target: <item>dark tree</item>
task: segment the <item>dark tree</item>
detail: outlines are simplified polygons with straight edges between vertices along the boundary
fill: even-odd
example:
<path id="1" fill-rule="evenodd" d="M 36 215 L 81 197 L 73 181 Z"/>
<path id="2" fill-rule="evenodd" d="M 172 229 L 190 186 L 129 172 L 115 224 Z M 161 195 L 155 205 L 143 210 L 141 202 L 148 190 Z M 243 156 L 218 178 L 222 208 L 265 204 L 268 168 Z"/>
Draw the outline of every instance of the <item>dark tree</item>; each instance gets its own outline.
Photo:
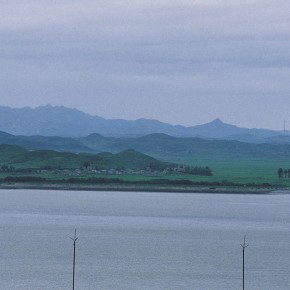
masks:
<path id="1" fill-rule="evenodd" d="M 279 178 L 283 178 L 283 173 L 284 173 L 282 168 L 279 168 L 277 172 L 278 172 L 278 176 Z"/>
<path id="2" fill-rule="evenodd" d="M 84 168 L 88 169 L 91 165 L 89 161 L 85 161 L 82 165 Z"/>

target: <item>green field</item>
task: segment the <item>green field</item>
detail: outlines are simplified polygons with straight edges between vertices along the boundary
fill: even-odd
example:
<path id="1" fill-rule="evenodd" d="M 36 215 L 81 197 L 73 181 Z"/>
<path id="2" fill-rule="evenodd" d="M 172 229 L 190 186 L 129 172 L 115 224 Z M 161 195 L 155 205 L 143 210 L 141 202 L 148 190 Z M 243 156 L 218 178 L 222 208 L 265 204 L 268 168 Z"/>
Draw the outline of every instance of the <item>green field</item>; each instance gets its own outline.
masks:
<path id="1" fill-rule="evenodd" d="M 198 165 L 202 166 L 206 164 L 210 166 L 214 171 L 213 176 L 200 176 L 183 174 L 161 175 L 147 175 L 125 174 L 120 175 L 102 174 L 97 174 L 85 173 L 78 176 L 78 178 L 98 177 L 105 178 L 119 178 L 123 180 L 132 182 L 141 181 L 146 181 L 154 179 L 185 180 L 190 180 L 196 182 L 221 182 L 226 181 L 239 184 L 259 184 L 268 183 L 276 187 L 290 187 L 290 178 L 285 178 L 279 179 L 277 173 L 277 168 L 282 167 L 287 169 L 287 162 L 279 162 L 260 160 L 245 160 L 241 161 L 231 160 L 211 160 L 210 163 L 205 160 L 200 160 L 194 163 L 193 160 L 183 160 L 184 164 Z M 39 174 L 34 173 L 29 175 L 44 177 L 49 180 L 58 180 L 67 179 L 70 177 L 60 174 L 49 173 Z M 19 176 L 19 173 L 0 173 L 0 178 L 4 178 L 13 175 Z M 21 175 L 28 175 L 26 173 Z M 176 159 L 171 161 L 177 161 Z"/>
<path id="2" fill-rule="evenodd" d="M 0 172 L 0 178 L 2 179 L 8 176 L 38 176 L 46 178 L 48 180 L 58 180 L 67 179 L 71 177 L 84 178 L 94 177 L 105 178 L 118 178 L 127 181 L 135 182 L 140 181 L 147 181 L 157 179 L 180 180 L 188 180 L 196 182 L 228 182 L 242 185 L 249 184 L 261 184 L 268 183 L 275 187 L 290 187 L 290 178 L 284 178 L 278 179 L 277 168 L 290 169 L 290 158 L 280 156 L 277 158 L 272 155 L 271 156 L 255 157 L 244 154 L 241 156 L 230 154 L 185 154 L 185 153 L 170 155 L 171 154 L 154 155 L 154 158 L 132 150 L 127 150 L 118 154 L 107 153 L 91 154 L 85 153 L 79 154 L 51 151 L 47 150 L 29 151 L 17 146 L 4 145 L 0 145 L 0 167 L 4 164 L 8 165 L 12 165 L 16 168 L 42 168 L 46 166 L 69 168 L 79 168 L 84 162 L 88 161 L 94 166 L 99 166 L 107 168 L 123 167 L 139 169 L 143 168 L 153 162 L 164 169 L 168 164 L 176 163 L 175 164 L 203 167 L 207 166 L 211 168 L 213 172 L 213 176 L 203 176 L 183 174 L 168 174 L 164 175 L 157 173 L 139 175 L 135 174 L 118 174 L 118 175 L 87 172 L 82 172 L 76 176 L 69 176 L 62 172 L 48 171 L 40 173 L 32 172 Z"/>
<path id="3" fill-rule="evenodd" d="M 290 178 L 285 178 L 279 179 L 277 172 L 278 168 L 286 169 L 290 168 L 290 160 L 281 159 L 281 160 L 266 159 L 243 158 L 244 159 L 236 158 L 229 158 L 225 157 L 200 158 L 180 157 L 166 158 L 167 161 L 175 162 L 180 164 L 184 164 L 200 166 L 209 166 L 213 171 L 213 176 L 207 177 L 202 177 L 198 176 L 194 177 L 194 180 L 211 181 L 220 181 L 227 180 L 231 182 L 244 184 L 247 183 L 269 183 L 278 186 L 290 186 Z"/>

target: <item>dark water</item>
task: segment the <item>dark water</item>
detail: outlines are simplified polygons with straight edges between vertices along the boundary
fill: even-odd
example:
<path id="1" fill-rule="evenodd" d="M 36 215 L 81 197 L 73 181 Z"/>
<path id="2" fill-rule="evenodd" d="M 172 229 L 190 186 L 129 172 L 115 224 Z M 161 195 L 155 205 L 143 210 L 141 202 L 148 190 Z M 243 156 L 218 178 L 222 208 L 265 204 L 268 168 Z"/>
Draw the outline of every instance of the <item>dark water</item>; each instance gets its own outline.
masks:
<path id="1" fill-rule="evenodd" d="M 62 191 L 0 190 L 0 290 L 14 290 L 71 289 L 72 242 L 69 238 L 76 227 L 78 231 L 76 289 L 90 290 L 139 289 L 186 289 L 209 290 L 241 289 L 241 270 L 242 260 L 240 244 L 246 232 L 250 246 L 246 249 L 246 289 L 267 289 L 290 290 L 290 195 L 228 195 L 165 193 L 73 192 Z"/>

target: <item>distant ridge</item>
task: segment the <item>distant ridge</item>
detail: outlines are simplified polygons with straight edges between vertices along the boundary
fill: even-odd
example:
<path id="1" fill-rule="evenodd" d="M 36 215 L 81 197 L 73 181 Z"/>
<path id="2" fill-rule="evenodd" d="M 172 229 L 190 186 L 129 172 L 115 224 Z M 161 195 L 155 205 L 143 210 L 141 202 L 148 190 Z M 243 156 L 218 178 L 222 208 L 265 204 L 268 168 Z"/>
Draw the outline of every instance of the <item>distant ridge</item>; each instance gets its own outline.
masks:
<path id="1" fill-rule="evenodd" d="M 0 145 L 7 146 L 7 144 L 14 146 L 20 146 L 28 150 L 46 150 L 58 152 L 79 153 L 91 153 L 108 152 L 103 154 L 117 153 L 123 151 L 132 153 L 131 149 L 155 157 L 169 158 L 181 156 L 188 158 L 211 158 L 215 156 L 223 156 L 239 158 L 260 158 L 285 159 L 289 160 L 290 152 L 290 138 L 280 136 L 262 139 L 264 141 L 259 143 L 251 142 L 244 142 L 232 140 L 209 139 L 194 137 L 176 137 L 160 133 L 156 133 L 138 137 L 106 137 L 96 133 L 83 137 L 78 137 L 74 138 L 70 137 L 38 136 L 17 136 L 0 131 Z"/>
<path id="2" fill-rule="evenodd" d="M 173 157 L 174 156 L 185 156 L 191 158 L 210 158 L 218 156 L 222 156 L 244 158 L 271 158 L 275 159 L 284 158 L 289 158 L 290 154 L 290 147 L 288 143 L 277 144 L 277 142 L 269 143 L 263 142 L 259 144 L 232 140 L 227 140 L 205 139 L 194 137 L 175 137 L 160 133 L 156 133 L 136 138 L 121 138 L 103 137 L 92 135 L 79 139 L 84 145 L 93 149 L 101 151 L 118 152 L 131 148 L 139 152 L 153 156 Z"/>
<path id="3" fill-rule="evenodd" d="M 86 136 L 95 133 L 106 136 L 133 137 L 142 136 L 155 133 L 161 133 L 181 137 L 194 137 L 237 140 L 243 141 L 245 137 L 252 142 L 261 141 L 261 138 L 269 138 L 281 135 L 283 132 L 264 129 L 247 129 L 224 123 L 220 119 L 216 119 L 211 122 L 206 124 L 189 127 L 178 125 L 172 125 L 155 120 L 144 119 L 140 119 L 133 121 L 118 119 L 108 120 L 98 116 L 92 116 L 76 109 L 72 109 L 61 106 L 55 106 L 47 105 L 34 108 L 25 107 L 23 108 L 13 108 L 0 106 L 0 131 L 4 131 L 11 134 L 31 136 L 32 135 L 74 137 Z"/>
<path id="4" fill-rule="evenodd" d="M 77 140 L 70 138 L 61 137 L 53 136 L 16 136 L 0 131 L 0 144 L 4 144 L 15 145 L 21 146 L 29 150 L 44 150 L 42 149 L 69 152 L 99 152 L 87 147 L 83 144 Z"/>

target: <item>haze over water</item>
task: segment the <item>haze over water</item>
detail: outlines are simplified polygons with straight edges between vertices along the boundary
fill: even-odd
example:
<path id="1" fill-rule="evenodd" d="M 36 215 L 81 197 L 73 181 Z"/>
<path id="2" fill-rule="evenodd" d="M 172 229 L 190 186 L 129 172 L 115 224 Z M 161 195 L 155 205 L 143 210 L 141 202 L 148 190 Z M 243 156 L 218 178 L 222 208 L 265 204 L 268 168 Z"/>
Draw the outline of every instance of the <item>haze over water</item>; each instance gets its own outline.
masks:
<path id="1" fill-rule="evenodd" d="M 76 227 L 79 238 L 77 242 L 77 260 L 76 289 L 128 290 L 145 289 L 183 289 L 210 290 L 241 289 L 241 279 L 242 253 L 240 245 L 245 234 L 250 245 L 246 250 L 246 289 L 277 289 L 282 290 L 290 288 L 290 195 L 245 195 L 156 193 L 41 191 L 33 190 L 0 190 L 0 272 L 1 290 L 71 289 L 72 251 L 72 241 L 68 238 L 73 235 Z"/>

